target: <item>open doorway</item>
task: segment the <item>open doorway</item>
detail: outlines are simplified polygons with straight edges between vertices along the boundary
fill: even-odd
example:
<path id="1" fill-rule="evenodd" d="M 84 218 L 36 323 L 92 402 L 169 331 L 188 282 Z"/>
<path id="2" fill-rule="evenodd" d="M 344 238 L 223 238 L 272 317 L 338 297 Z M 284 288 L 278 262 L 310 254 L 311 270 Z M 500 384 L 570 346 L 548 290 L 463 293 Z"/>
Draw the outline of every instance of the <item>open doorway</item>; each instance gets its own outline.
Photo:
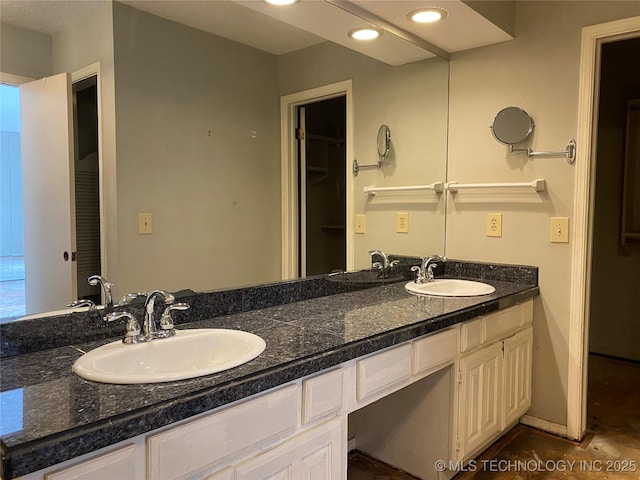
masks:
<path id="1" fill-rule="evenodd" d="M 23 212 L 21 154 L 20 101 L 19 86 L 1 83 L 0 88 L 0 249 L 0 318 L 19 316 L 25 314 L 25 277 L 24 254 Z"/>
<path id="2" fill-rule="evenodd" d="M 299 192 L 298 200 L 299 224 L 299 276 L 325 274 L 334 271 L 344 271 L 346 267 L 346 96 L 340 96 L 303 105 L 297 107 L 298 119 L 297 137 L 299 142 L 298 154 Z"/>
<path id="3" fill-rule="evenodd" d="M 88 299 L 97 304 L 101 303 L 100 285 L 88 285 L 88 276 L 101 273 L 100 198 L 99 187 L 100 183 L 98 123 L 98 103 L 97 76 L 91 76 L 72 84 L 74 116 L 74 178 L 76 231 L 77 277 L 78 299 Z"/>
<path id="4" fill-rule="evenodd" d="M 634 120 L 633 105 L 640 104 L 640 64 L 633 60 L 640 57 L 640 37 L 605 43 L 601 47 L 599 95 L 596 136 L 595 188 L 593 214 L 593 239 L 591 261 L 591 288 L 589 302 L 589 346 L 587 404 L 588 430 L 596 432 L 606 438 L 608 433 L 623 438 L 629 436 L 629 442 L 621 441 L 637 452 L 640 448 L 637 433 L 640 429 L 640 422 L 635 414 L 640 400 L 640 222 L 624 222 L 625 212 L 640 219 L 640 198 L 633 190 L 640 190 L 640 122 Z M 634 225 L 638 231 L 632 232 Z"/>

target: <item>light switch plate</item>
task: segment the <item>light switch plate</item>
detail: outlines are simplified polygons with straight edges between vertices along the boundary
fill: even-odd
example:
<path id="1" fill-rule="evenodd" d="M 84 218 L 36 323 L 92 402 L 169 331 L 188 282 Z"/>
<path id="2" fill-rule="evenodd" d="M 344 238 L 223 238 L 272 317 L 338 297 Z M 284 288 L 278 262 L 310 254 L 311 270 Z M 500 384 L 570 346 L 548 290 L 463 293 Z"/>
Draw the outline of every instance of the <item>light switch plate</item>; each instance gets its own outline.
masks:
<path id="1" fill-rule="evenodd" d="M 397 213 L 396 232 L 399 233 L 408 233 L 409 231 L 409 213 Z"/>
<path id="2" fill-rule="evenodd" d="M 553 243 L 569 243 L 569 217 L 552 217 L 550 227 L 550 241 Z"/>
<path id="3" fill-rule="evenodd" d="M 366 218 L 365 214 L 356 214 L 355 217 L 355 233 L 359 233 L 362 234 L 366 233 Z"/>
<path id="4" fill-rule="evenodd" d="M 139 213 L 138 220 L 138 234 L 145 235 L 152 234 L 152 213 Z"/>
<path id="5" fill-rule="evenodd" d="M 491 237 L 502 237 L 502 219 L 503 215 L 500 213 L 493 213 L 487 214 L 486 221 L 486 236 Z"/>

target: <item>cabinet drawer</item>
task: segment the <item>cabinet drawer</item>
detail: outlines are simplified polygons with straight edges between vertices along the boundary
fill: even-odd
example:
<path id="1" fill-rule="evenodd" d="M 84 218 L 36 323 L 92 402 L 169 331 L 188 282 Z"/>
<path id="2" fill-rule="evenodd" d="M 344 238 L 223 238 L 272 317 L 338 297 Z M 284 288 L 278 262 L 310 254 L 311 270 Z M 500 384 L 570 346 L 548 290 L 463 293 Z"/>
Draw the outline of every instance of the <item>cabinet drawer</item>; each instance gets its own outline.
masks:
<path id="1" fill-rule="evenodd" d="M 128 446 L 97 457 L 45 475 L 45 480 L 110 480 L 114 479 L 125 480 L 135 480 L 135 445 Z"/>
<path id="2" fill-rule="evenodd" d="M 176 479 L 214 464 L 225 458 L 249 448 L 268 443 L 269 439 L 281 438 L 285 434 L 295 430 L 297 423 L 297 415 L 298 390 L 296 385 L 291 385 L 280 390 L 229 408 L 224 410 L 148 437 L 147 442 L 149 478 L 153 480 Z"/>
<path id="3" fill-rule="evenodd" d="M 506 337 L 511 332 L 517 329 L 521 326 L 521 318 L 520 306 L 518 305 L 496 312 L 484 317 L 485 341 L 487 344 L 494 340 Z"/>
<path id="4" fill-rule="evenodd" d="M 340 369 L 309 379 L 303 381 L 302 386 L 303 395 L 302 404 L 302 424 L 307 424 L 336 414 L 342 409 L 343 391 L 343 370 Z"/>
<path id="5" fill-rule="evenodd" d="M 454 328 L 449 330 L 431 335 L 413 342 L 413 374 L 415 375 L 428 372 L 433 369 L 450 362 L 454 361 L 458 350 L 458 329 Z"/>
<path id="6" fill-rule="evenodd" d="M 520 304 L 521 316 L 521 326 L 529 325 L 533 323 L 533 299 L 532 299 Z"/>
<path id="7" fill-rule="evenodd" d="M 485 336 L 484 329 L 484 319 L 478 317 L 478 319 L 465 322 L 461 325 L 461 333 L 460 331 L 461 339 L 460 348 L 463 353 L 471 350 L 481 345 L 484 341 Z"/>
<path id="8" fill-rule="evenodd" d="M 357 385 L 357 399 L 362 400 L 384 391 L 398 383 L 405 381 L 411 376 L 411 344 L 407 343 L 359 361 L 358 360 L 356 369 Z"/>

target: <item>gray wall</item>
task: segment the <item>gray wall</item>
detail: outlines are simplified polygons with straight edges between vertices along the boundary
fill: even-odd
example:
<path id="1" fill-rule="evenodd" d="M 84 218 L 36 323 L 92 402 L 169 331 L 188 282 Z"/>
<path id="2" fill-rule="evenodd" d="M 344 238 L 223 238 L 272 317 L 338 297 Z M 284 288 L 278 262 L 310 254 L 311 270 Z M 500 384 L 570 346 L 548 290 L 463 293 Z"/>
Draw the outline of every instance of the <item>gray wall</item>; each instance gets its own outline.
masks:
<path id="1" fill-rule="evenodd" d="M 0 27 L 0 72 L 36 79 L 52 74 L 52 40 L 50 35 L 37 32 L 2 23 Z"/>
<path id="2" fill-rule="evenodd" d="M 279 106 L 277 58 L 270 54 L 115 3 L 114 8 L 114 37 L 116 86 L 118 218 L 118 288 L 120 293 L 157 288 L 206 290 L 242 284 L 274 281 L 280 278 L 280 236 Z M 153 235 L 138 235 L 138 213 L 153 213 Z"/>

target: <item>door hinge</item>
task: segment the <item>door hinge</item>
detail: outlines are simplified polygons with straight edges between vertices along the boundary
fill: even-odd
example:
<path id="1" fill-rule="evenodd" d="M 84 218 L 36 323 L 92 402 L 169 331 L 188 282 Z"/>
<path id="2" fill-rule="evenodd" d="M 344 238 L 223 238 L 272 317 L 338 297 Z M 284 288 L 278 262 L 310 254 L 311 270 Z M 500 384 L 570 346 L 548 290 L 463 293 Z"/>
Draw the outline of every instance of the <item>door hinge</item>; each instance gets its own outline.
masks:
<path id="1" fill-rule="evenodd" d="M 463 378 L 462 372 L 460 371 L 458 371 L 457 374 L 457 380 L 458 384 L 462 384 Z"/>
<path id="2" fill-rule="evenodd" d="M 305 138 L 305 133 L 304 129 L 300 128 L 296 128 L 295 131 L 295 138 L 298 140 L 304 140 Z"/>

